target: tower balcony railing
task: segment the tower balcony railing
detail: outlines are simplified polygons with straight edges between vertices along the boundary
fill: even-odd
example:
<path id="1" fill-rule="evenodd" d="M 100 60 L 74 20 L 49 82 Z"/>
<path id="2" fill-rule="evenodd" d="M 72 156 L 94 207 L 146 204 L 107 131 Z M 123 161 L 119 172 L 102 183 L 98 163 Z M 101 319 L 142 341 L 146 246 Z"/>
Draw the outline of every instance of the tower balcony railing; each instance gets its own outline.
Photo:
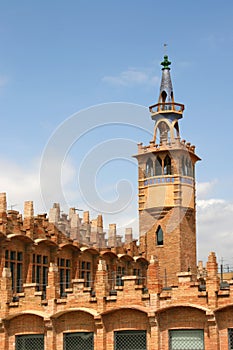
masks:
<path id="1" fill-rule="evenodd" d="M 167 113 L 174 112 L 180 114 L 182 114 L 184 110 L 184 105 L 179 103 L 173 102 L 162 102 L 158 103 L 149 107 L 149 111 L 153 114 L 162 113 Z"/>

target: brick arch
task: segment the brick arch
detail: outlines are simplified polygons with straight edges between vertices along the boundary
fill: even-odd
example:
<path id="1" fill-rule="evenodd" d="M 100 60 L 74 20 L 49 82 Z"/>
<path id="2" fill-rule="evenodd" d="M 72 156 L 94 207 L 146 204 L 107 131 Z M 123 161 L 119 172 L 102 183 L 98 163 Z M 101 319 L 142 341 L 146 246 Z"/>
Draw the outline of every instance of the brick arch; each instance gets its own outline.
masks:
<path id="1" fill-rule="evenodd" d="M 146 331 L 150 334 L 150 330 L 148 318 L 146 310 L 142 307 L 136 308 L 138 307 L 124 307 L 111 310 L 102 314 L 102 319 L 103 325 L 106 331 L 106 342 L 108 350 L 114 350 L 114 332 L 117 331 L 131 330 L 136 331 L 142 331 L 140 330 Z"/>
<path id="2" fill-rule="evenodd" d="M 44 323 L 44 318 L 41 316 L 35 314 L 29 313 L 23 313 L 19 315 L 14 316 L 16 317 L 11 318 L 5 322 L 6 332 L 8 334 L 9 340 L 9 348 L 12 349 L 14 348 L 15 339 L 15 335 L 32 334 L 44 334 L 45 330 Z"/>
<path id="3" fill-rule="evenodd" d="M 160 334 L 160 345 L 163 349 L 164 344 L 168 344 L 169 340 L 169 330 L 174 329 L 203 329 L 206 335 L 208 332 L 207 324 L 206 311 L 202 308 L 191 306 L 173 306 L 175 307 L 165 308 L 157 313 L 157 317 Z"/>
<path id="4" fill-rule="evenodd" d="M 225 307 L 221 308 L 214 311 L 215 315 L 216 322 L 219 333 L 220 346 L 224 349 L 224 344 L 228 344 L 228 328 L 232 328 L 233 330 L 233 320 L 232 316 L 233 310 L 233 305 L 231 304 Z"/>
<path id="5" fill-rule="evenodd" d="M 175 307 L 165 308 L 157 313 L 158 320 L 161 330 L 164 330 L 174 328 L 204 328 L 206 323 L 206 311 L 202 309 L 196 307 L 190 306 L 173 306 Z"/>
<path id="6" fill-rule="evenodd" d="M 57 317 L 55 319 L 53 316 L 56 334 L 60 334 L 64 332 L 66 332 L 89 331 L 87 332 L 95 331 L 95 326 L 94 315 L 91 313 L 84 310 L 71 310 L 73 311 L 68 311 L 63 313 Z"/>
<path id="7" fill-rule="evenodd" d="M 218 329 L 221 330 L 228 328 L 233 328 L 233 320 L 232 316 L 233 310 L 233 303 L 222 308 L 220 308 L 214 311 L 217 325 L 218 325 Z"/>
<path id="8" fill-rule="evenodd" d="M 8 332 L 9 336 L 17 334 L 39 333 L 44 333 L 44 318 L 38 315 L 32 314 L 27 313 L 27 314 L 23 313 L 7 321 L 8 327 Z"/>
<path id="9" fill-rule="evenodd" d="M 63 338 L 65 333 L 82 332 L 92 332 L 96 333 L 96 330 L 94 318 L 94 312 L 87 312 L 84 307 L 83 310 L 68 310 L 64 312 L 59 313 L 53 316 L 54 331 L 55 335 L 56 350 L 63 350 Z"/>
<path id="10" fill-rule="evenodd" d="M 148 321 L 147 313 L 144 308 L 128 307 L 118 308 L 102 314 L 102 318 L 104 326 L 105 326 L 106 332 L 112 332 L 116 330 L 126 330 L 130 329 L 139 330 L 144 330 L 148 329 L 149 324 Z"/>

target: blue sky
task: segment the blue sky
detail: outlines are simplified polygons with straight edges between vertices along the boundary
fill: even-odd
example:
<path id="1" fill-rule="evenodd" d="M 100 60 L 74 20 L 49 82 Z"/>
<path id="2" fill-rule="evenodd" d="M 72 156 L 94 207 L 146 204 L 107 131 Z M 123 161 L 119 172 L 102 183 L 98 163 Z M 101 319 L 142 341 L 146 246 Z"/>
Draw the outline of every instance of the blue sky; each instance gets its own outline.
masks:
<path id="1" fill-rule="evenodd" d="M 82 1 L 27 1 L 0 2 L 0 116 L 1 120 L 0 155 L 1 163 L 0 190 L 8 193 L 8 206 L 16 204 L 15 209 L 21 210 L 24 200 L 34 200 L 37 213 L 48 210 L 41 201 L 39 176 L 41 157 L 49 141 L 56 131 L 63 128 L 65 121 L 71 116 L 92 106 L 120 102 L 147 107 L 157 102 L 161 72 L 160 63 L 164 54 L 163 44 L 168 43 L 167 52 L 172 63 L 171 71 L 176 101 L 185 104 L 184 118 L 180 124 L 182 137 L 197 145 L 197 153 L 203 160 L 197 165 L 198 197 L 198 223 L 199 257 L 205 260 L 209 251 L 213 250 L 228 263 L 233 265 L 233 256 L 228 248 L 233 241 L 232 217 L 233 211 L 232 119 L 233 39 L 233 28 L 232 23 L 233 1 L 190 1 L 184 0 L 163 2 L 154 0 Z M 87 155 L 105 142 L 118 139 L 149 142 L 150 136 L 136 125 L 113 127 L 112 123 L 119 118 L 112 113 L 118 109 L 113 105 L 102 112 L 109 114 L 109 125 L 89 131 L 68 148 L 63 165 L 62 186 L 66 192 L 67 203 L 61 203 L 65 207 L 75 205 L 88 210 L 88 201 L 84 200 L 77 186 L 78 169 Z M 137 207 L 136 198 L 137 174 L 136 164 L 128 158 L 119 160 L 116 153 L 114 162 L 105 159 L 100 170 L 95 170 L 97 188 L 104 200 L 109 201 L 118 196 L 114 185 L 123 177 L 131 186 L 132 198 L 127 210 L 111 217 L 106 216 L 105 223 L 119 222 L 119 226 L 128 226 L 136 215 Z M 145 119 L 145 129 L 153 131 L 153 124 L 148 113 L 141 107 L 137 109 Z M 92 109 L 93 123 L 101 119 L 96 111 Z M 85 113 L 79 114 L 79 124 L 85 125 Z M 60 199 L 54 191 L 54 202 Z M 90 207 L 93 217 L 97 213 Z"/>

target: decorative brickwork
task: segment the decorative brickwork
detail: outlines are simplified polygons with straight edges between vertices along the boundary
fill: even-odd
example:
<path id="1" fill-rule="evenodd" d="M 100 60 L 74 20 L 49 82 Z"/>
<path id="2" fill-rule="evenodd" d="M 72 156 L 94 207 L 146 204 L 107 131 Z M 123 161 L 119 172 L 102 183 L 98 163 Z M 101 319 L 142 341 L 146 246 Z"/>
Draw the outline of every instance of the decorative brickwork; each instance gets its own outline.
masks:
<path id="1" fill-rule="evenodd" d="M 92 220 L 86 211 L 81 218 L 74 208 L 70 208 L 69 215 L 61 212 L 59 203 L 55 203 L 49 214 L 34 215 L 33 203 L 29 201 L 25 202 L 24 215 L 14 210 L 7 210 L 6 193 L 0 193 L 0 286 L 1 290 L 0 311 L 0 350 L 42 349 L 49 350 L 94 349 L 103 350 L 132 349 L 162 350 L 185 349 L 225 350 L 233 348 L 233 280 L 220 281 L 215 253 L 211 252 L 206 265 L 196 263 L 195 192 L 194 165 L 199 159 L 195 153 L 195 146 L 180 140 L 178 121 L 182 116 L 184 105 L 175 102 L 170 76 L 168 58 L 164 59 L 159 103 L 150 107 L 151 115 L 155 123 L 155 130 L 153 139 L 148 146 L 138 145 L 139 181 L 139 219 L 140 229 L 139 246 L 133 236 L 132 229 L 127 227 L 124 241 L 117 233 L 117 224 L 110 224 L 107 237 L 103 227 L 102 214 Z"/>

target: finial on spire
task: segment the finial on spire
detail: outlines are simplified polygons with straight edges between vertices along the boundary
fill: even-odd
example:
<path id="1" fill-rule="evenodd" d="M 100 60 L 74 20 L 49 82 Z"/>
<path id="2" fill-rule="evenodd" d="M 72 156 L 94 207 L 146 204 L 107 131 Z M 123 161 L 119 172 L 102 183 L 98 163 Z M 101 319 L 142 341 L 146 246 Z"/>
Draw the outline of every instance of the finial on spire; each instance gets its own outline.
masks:
<path id="1" fill-rule="evenodd" d="M 162 67 L 163 66 L 162 70 L 166 69 L 170 70 L 169 64 L 170 66 L 171 64 L 172 63 L 168 60 L 168 56 L 166 55 L 164 55 L 164 60 L 165 61 L 161 62 Z"/>

